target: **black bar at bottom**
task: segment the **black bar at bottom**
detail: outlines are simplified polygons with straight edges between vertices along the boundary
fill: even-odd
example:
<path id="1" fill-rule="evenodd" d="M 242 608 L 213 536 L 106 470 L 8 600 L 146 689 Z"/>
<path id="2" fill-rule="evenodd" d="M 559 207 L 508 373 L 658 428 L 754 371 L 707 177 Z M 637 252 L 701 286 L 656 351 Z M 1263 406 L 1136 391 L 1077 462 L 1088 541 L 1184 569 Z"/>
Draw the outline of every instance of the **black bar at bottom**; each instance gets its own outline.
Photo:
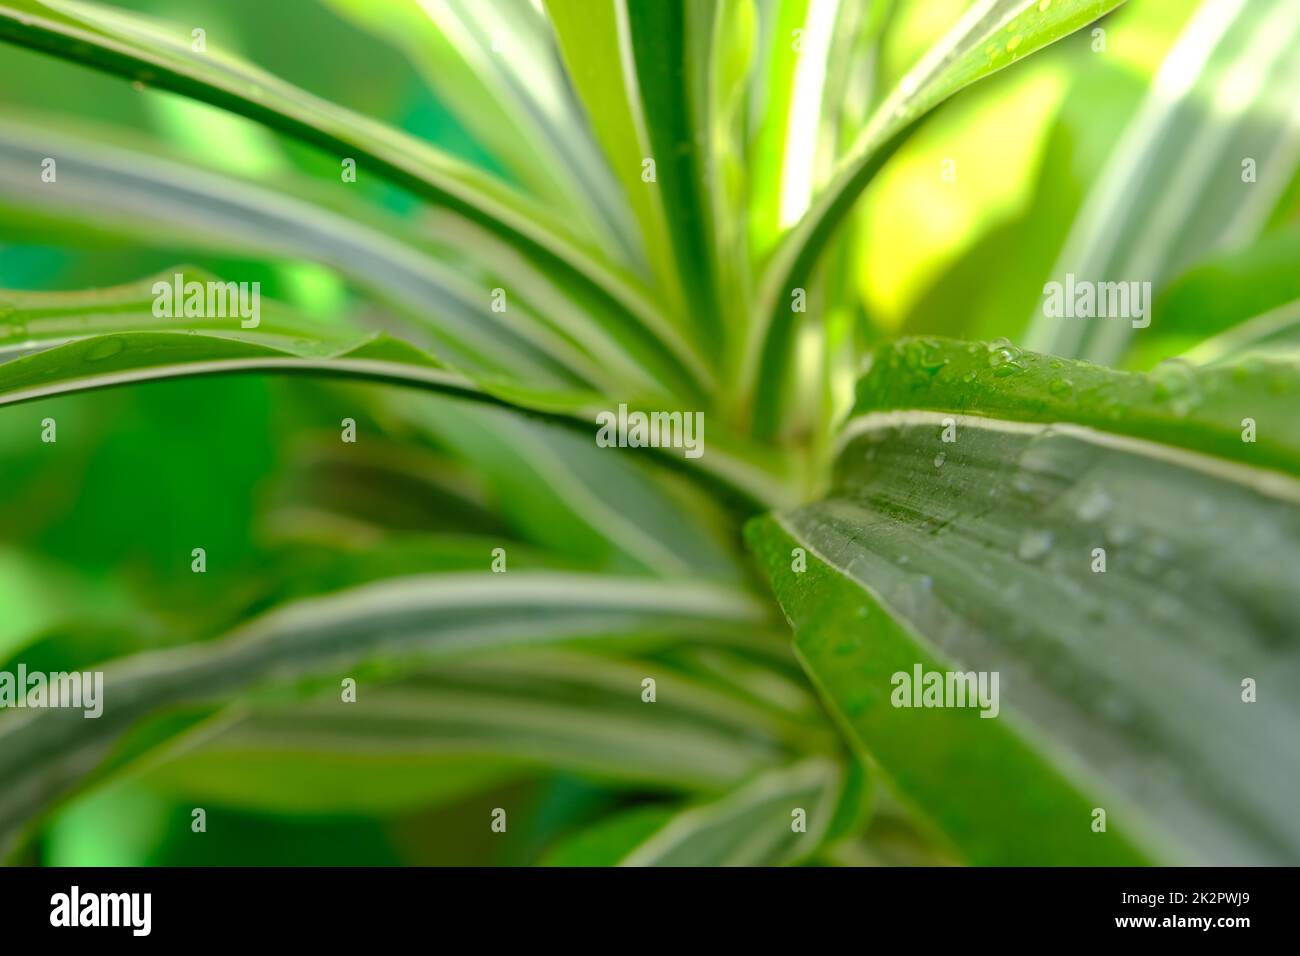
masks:
<path id="1" fill-rule="evenodd" d="M 1294 869 L 795 869 L 775 870 L 317 869 L 231 869 L 12 869 L 0 871 L 0 921 L 7 944 L 23 939 L 136 940 L 334 944 L 419 938 L 448 945 L 465 935 L 496 943 L 513 936 L 535 944 L 592 941 L 603 948 L 671 930 L 729 940 L 765 936 L 783 922 L 790 932 L 820 936 L 827 931 L 851 931 L 866 944 L 882 932 L 920 932 L 926 941 L 1041 939 L 1045 931 L 1070 940 L 1095 936 L 1187 939 L 1195 935 L 1227 944 L 1257 930 L 1280 932 L 1292 924 L 1296 910 Z"/>

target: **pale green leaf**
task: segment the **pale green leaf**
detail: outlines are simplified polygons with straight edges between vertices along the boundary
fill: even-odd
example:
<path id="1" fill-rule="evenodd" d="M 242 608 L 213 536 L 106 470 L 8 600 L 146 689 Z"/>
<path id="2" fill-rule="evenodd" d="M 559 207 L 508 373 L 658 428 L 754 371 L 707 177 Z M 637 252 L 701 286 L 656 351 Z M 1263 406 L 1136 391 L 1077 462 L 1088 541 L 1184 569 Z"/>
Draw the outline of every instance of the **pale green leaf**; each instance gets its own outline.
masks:
<path id="1" fill-rule="evenodd" d="M 794 290 L 806 286 L 823 251 L 868 183 L 928 112 L 965 87 L 1004 68 L 1118 7 L 1123 0 L 975 0 L 963 16 L 919 61 L 877 107 L 833 177 L 775 251 L 762 282 L 740 372 L 741 394 L 754 400 L 755 431 L 762 436 L 774 433 L 791 375 L 793 315 L 790 299 Z"/>
<path id="2" fill-rule="evenodd" d="M 1288 0 L 1204 0 L 1161 65 L 1147 95 L 1090 190 L 1052 270 L 1049 280 L 1064 284 L 1068 273 L 1088 282 L 1148 282 L 1156 293 L 1170 277 L 1208 253 L 1251 243 L 1268 223 L 1300 162 L 1300 126 L 1294 118 L 1294 102 L 1300 94 L 1300 63 L 1293 53 L 1300 40 L 1300 7 Z M 1136 327 L 1124 317 L 1088 319 L 1052 315 L 1040 307 L 1024 338 L 1027 348 L 1109 364 L 1119 363 L 1136 334 L 1177 334 L 1181 330 L 1161 313 L 1149 312 L 1150 328 Z"/>

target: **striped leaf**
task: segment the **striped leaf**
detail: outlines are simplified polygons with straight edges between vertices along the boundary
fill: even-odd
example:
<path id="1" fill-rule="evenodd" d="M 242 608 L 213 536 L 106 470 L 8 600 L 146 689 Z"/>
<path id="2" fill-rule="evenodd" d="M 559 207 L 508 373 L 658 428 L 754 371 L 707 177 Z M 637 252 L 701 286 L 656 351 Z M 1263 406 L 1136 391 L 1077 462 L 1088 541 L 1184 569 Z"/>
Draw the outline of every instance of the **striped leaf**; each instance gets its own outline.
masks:
<path id="1" fill-rule="evenodd" d="M 833 486 L 824 501 L 754 523 L 749 535 L 795 628 L 798 654 L 829 703 L 899 793 L 963 859 L 985 864 L 1186 862 L 1293 863 L 1300 859 L 1300 831 L 1293 810 L 1300 793 L 1300 644 L 1300 426 L 1295 415 L 1300 375 L 1292 365 L 1194 370 L 1185 364 L 1148 375 L 1121 373 L 1004 349 L 917 342 L 879 350 L 845 431 Z M 997 702 L 962 702 L 955 682 L 922 707 L 921 684 L 929 672 L 1000 675 Z"/>
<path id="2" fill-rule="evenodd" d="M 659 324 L 659 309 L 640 284 L 584 238 L 576 237 L 561 218 L 481 171 L 391 127 L 316 97 L 217 48 L 195 53 L 185 29 L 84 0 L 6 0 L 0 4 L 0 38 L 230 110 L 312 144 L 335 156 L 352 158 L 365 169 L 484 230 L 593 297 L 650 325 Z"/>
<path id="3" fill-rule="evenodd" d="M 1210 252 L 1250 244 L 1267 224 L 1300 163 L 1300 126 L 1292 107 L 1300 91 L 1300 61 L 1292 54 L 1300 38 L 1300 8 L 1286 0 L 1204 0 L 1163 62 L 1146 97 L 1095 180 L 1053 268 L 1049 281 L 1064 283 L 1068 274 L 1090 282 L 1138 281 L 1151 283 L 1156 292 L 1169 278 Z M 1114 365 L 1122 359 L 1137 330 L 1125 318 L 1085 319 L 1052 315 L 1039 308 L 1025 336 L 1027 348 Z M 1181 331 L 1161 314 L 1149 314 L 1152 334 Z"/>
<path id="4" fill-rule="evenodd" d="M 584 775 L 616 787 L 642 787 L 688 792 L 725 790 L 751 774 L 789 759 L 793 747 L 832 744 L 824 729 L 785 723 L 658 661 L 609 659 L 590 654 L 549 652 L 445 662 L 433 670 L 359 688 L 356 704 L 341 708 L 335 693 L 301 702 L 260 702 L 233 710 L 222 726 L 176 756 L 155 763 L 149 778 L 173 787 L 206 789 L 241 805 L 300 805 L 305 799 L 316 809 L 344 810 L 367 796 L 354 787 L 324 788 L 316 794 L 298 793 L 292 800 L 264 785 L 267 771 L 278 773 L 301 757 L 302 772 L 320 780 L 328 773 L 328 758 L 340 760 L 345 775 L 361 768 L 403 768 L 422 782 L 415 786 L 374 787 L 375 800 L 387 800 L 390 789 L 406 803 L 416 803 L 435 781 L 438 767 L 470 765 L 495 768 L 493 778 L 556 770 Z M 641 681 L 651 675 L 658 682 L 655 706 L 642 702 Z"/>
<path id="5" fill-rule="evenodd" d="M 828 758 L 811 758 L 793 765 L 766 771 L 722 797 L 674 812 L 656 808 L 634 810 L 602 823 L 552 851 L 546 863 L 565 866 L 774 866 L 801 862 L 816 853 L 833 828 L 837 807 L 844 793 L 846 774 L 843 768 Z"/>
<path id="6" fill-rule="evenodd" d="M 305 320 L 271 302 L 266 303 L 265 327 L 243 329 L 239 315 L 223 319 L 155 316 L 155 283 L 206 282 L 212 277 L 183 266 L 157 277 L 115 288 L 64 293 L 0 292 L 5 322 L 0 325 L 0 405 L 104 387 L 183 376 L 240 373 L 296 373 L 396 383 L 481 402 L 539 413 L 593 436 L 599 414 L 615 404 L 590 392 L 539 390 L 497 380 L 477 384 L 445 367 L 425 351 L 380 333 L 364 333 Z M 789 480 L 769 453 L 712 428 L 707 437 L 709 453 L 687 459 L 684 448 L 662 447 L 647 450 L 722 487 L 740 499 L 775 504 L 789 499 Z M 655 399 L 633 406 L 647 412 L 663 410 Z"/>
<path id="7" fill-rule="evenodd" d="M 1295 351 L 1300 332 L 1300 230 L 1288 229 L 1267 234 L 1251 246 L 1204 258 L 1172 281 L 1152 306 L 1163 322 L 1159 335 L 1134 338 L 1126 363 L 1133 368 L 1147 368 L 1166 358 L 1180 356 L 1196 364 L 1233 361 L 1249 356 L 1279 358 Z"/>
<path id="8" fill-rule="evenodd" d="M 352 193 L 298 180 L 261 184 L 175 162 L 140 143 L 97 129 L 94 141 L 62 131 L 3 122 L 0 126 L 0 196 L 10 216 L 27 216 L 39 226 L 74 227 L 175 253 L 234 252 L 305 258 L 331 268 L 399 313 L 408 338 L 429 343 L 445 361 L 467 374 L 511 380 L 536 386 L 586 384 L 609 391 L 696 394 L 695 379 L 707 373 L 673 329 L 650 310 L 634 316 L 583 291 L 486 229 L 444 212 L 435 218 L 432 230 L 375 210 Z M 26 174 L 50 153 L 59 156 L 60 181 L 53 189 Z M 506 290 L 506 313 L 492 311 L 492 289 Z"/>
<path id="9" fill-rule="evenodd" d="M 490 4 L 459 0 L 328 0 L 330 7 L 402 50 L 440 98 L 514 179 L 526 185 L 530 193 L 557 210 L 578 216 L 585 226 L 584 232 L 604 247 L 619 246 L 632 234 L 627 208 L 569 90 L 550 25 L 531 0 L 501 0 Z M 639 264 L 639 248 L 622 248 L 619 258 L 631 265 Z"/>
<path id="10" fill-rule="evenodd" d="M 740 372 L 741 394 L 755 397 L 755 432 L 771 436 L 777 425 L 791 374 L 793 314 L 790 301 L 794 290 L 806 286 L 821 255 L 865 187 L 928 112 L 965 87 L 996 72 L 1102 16 L 1124 0 L 975 0 L 956 24 L 923 56 L 876 108 L 833 177 L 775 251 L 762 282 Z"/>
<path id="11" fill-rule="evenodd" d="M 682 286 L 673 254 L 665 205 L 660 192 L 642 178 L 645 173 L 644 160 L 654 158 L 628 46 L 625 10 L 621 10 L 623 0 L 546 0 L 545 8 L 564 58 L 567 74 L 583 104 L 592 127 L 639 226 L 640 237 L 660 294 L 669 306 L 669 316 L 684 305 Z M 688 329 L 690 323 L 678 318 L 679 328 Z"/>
<path id="12" fill-rule="evenodd" d="M 278 688 L 309 687 L 313 682 L 357 673 L 363 667 L 371 674 L 411 663 L 500 650 L 616 638 L 622 640 L 694 630 L 744 631 L 764 622 L 767 610 L 743 592 L 693 583 L 552 572 L 494 574 L 486 570 L 396 578 L 286 605 L 252 621 L 220 640 L 134 656 L 104 667 L 102 716 L 85 720 L 81 711 L 64 709 L 15 710 L 0 720 L 0 771 L 7 783 L 0 798 L 0 847 L 11 846 L 23 828 L 111 756 L 121 737 L 142 721 L 166 710 L 220 702 Z"/>

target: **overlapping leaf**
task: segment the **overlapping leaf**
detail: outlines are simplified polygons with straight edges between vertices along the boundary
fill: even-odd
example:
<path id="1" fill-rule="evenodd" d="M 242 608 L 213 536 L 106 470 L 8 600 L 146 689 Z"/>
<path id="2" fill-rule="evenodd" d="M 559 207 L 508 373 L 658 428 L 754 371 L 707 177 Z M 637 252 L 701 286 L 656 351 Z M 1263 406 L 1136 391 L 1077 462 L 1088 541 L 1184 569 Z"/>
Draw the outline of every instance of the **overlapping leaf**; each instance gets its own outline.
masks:
<path id="1" fill-rule="evenodd" d="M 664 326 L 660 308 L 640 284 L 582 237 L 577 239 L 559 217 L 504 186 L 485 173 L 403 133 L 315 97 L 251 65 L 213 49 L 196 52 L 178 29 L 112 8 L 77 0 L 9 0 L 0 6 L 0 37 L 225 108 L 310 142 L 338 156 L 354 158 L 363 167 L 474 224 L 591 295 L 650 326 Z"/>
<path id="2" fill-rule="evenodd" d="M 1064 283 L 1068 273 L 1088 282 L 1148 282 L 1158 291 L 1169 278 L 1207 254 L 1252 242 L 1269 222 L 1300 161 L 1300 136 L 1290 108 L 1300 90 L 1300 64 L 1292 54 L 1300 37 L 1300 10 L 1284 0 L 1245 3 L 1237 0 L 1207 0 L 1201 4 L 1161 66 L 1146 97 L 1096 179 L 1051 272 L 1050 280 Z M 1119 320 L 1087 320 L 1049 314 L 1041 308 L 1032 319 L 1024 344 L 1032 349 L 1117 365 L 1136 334 L 1132 324 Z M 1178 324 L 1162 315 L 1150 315 L 1154 334 L 1180 333 Z"/>
<path id="3" fill-rule="evenodd" d="M 383 673 L 383 668 L 504 648 L 523 648 L 614 637 L 623 640 L 693 629 L 744 630 L 763 621 L 766 609 L 741 591 L 691 583 L 552 572 L 496 574 L 483 570 L 389 579 L 277 608 L 218 641 L 149 653 L 118 662 L 104 670 L 102 717 L 86 720 L 80 711 L 61 709 L 17 711 L 0 720 L 0 768 L 7 783 L 0 797 L 0 842 L 10 845 L 22 827 L 111 756 L 115 747 L 135 725 L 163 711 L 224 702 L 235 695 L 357 673 Z"/>
<path id="4" fill-rule="evenodd" d="M 720 798 L 675 812 L 656 808 L 633 810 L 599 825 L 553 851 L 547 862 L 553 865 L 576 866 L 618 865 L 627 866 L 772 866 L 797 862 L 815 854 L 835 824 L 836 811 L 846 785 L 847 772 L 829 758 L 812 758 L 795 765 L 769 770 Z"/>
<path id="5" fill-rule="evenodd" d="M 976 0 L 949 32 L 934 45 L 878 106 L 830 181 L 774 253 L 763 280 L 740 371 L 740 386 L 744 396 L 753 396 L 756 432 L 770 436 L 776 427 L 791 375 L 792 293 L 807 283 L 826 246 L 862 191 L 920 120 L 931 110 L 963 88 L 1056 41 L 1120 5 L 1124 0 Z"/>
<path id="6" fill-rule="evenodd" d="M 1300 857 L 1300 835 L 1291 810 L 1299 794 L 1296 693 L 1300 675 L 1296 601 L 1300 560 L 1300 440 L 1294 414 L 1300 380 L 1291 364 L 1203 369 L 1171 365 L 1151 375 L 1119 373 L 1007 349 L 932 341 L 883 347 L 859 391 L 857 414 L 847 426 L 833 489 L 824 501 L 757 523 L 750 534 L 796 632 L 798 651 L 814 681 L 906 801 L 921 810 L 966 859 L 981 863 L 1192 861 L 1219 863 L 1293 862 Z M 898 707 L 896 675 L 917 669 L 1000 674 L 1000 707 L 992 720 L 970 706 Z M 795 549 L 803 549 L 808 569 L 799 574 Z M 1096 830 L 1097 809 L 1106 811 L 1106 830 Z"/>

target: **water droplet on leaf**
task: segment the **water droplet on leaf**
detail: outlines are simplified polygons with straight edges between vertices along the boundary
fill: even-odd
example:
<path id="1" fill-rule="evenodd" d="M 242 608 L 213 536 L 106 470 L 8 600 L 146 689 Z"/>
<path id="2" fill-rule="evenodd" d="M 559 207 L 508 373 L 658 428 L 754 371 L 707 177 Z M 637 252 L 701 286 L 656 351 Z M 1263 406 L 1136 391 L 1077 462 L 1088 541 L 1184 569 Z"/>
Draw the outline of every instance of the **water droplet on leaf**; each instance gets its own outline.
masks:
<path id="1" fill-rule="evenodd" d="M 120 353 L 125 350 L 126 344 L 123 339 L 116 337 L 97 340 L 84 353 L 85 362 L 95 362 L 104 360 Z"/>
<path id="2" fill-rule="evenodd" d="M 1040 559 L 1049 553 L 1055 540 L 1052 532 L 1045 530 L 1030 530 L 1023 533 L 1018 546 L 1017 553 L 1021 560 L 1032 561 Z"/>

